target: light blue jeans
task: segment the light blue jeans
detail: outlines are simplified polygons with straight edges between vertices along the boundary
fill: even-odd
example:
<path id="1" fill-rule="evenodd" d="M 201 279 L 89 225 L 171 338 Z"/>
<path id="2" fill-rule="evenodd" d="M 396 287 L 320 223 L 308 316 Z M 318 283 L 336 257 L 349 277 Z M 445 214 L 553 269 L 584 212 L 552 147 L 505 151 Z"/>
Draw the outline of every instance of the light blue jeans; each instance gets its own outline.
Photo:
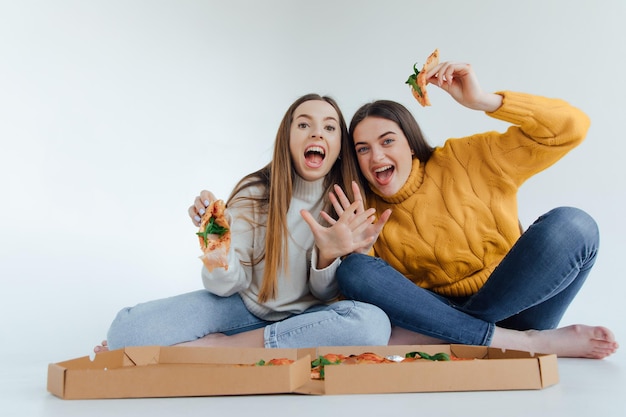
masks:
<path id="1" fill-rule="evenodd" d="M 231 335 L 264 327 L 265 348 L 295 348 L 325 346 L 360 345 L 386 345 L 390 337 L 391 327 L 388 317 L 381 309 L 372 305 L 348 300 L 339 301 L 329 305 L 321 304 L 310 308 L 302 313 L 291 316 L 281 321 L 273 322 L 262 320 L 249 312 L 238 294 L 227 297 L 216 296 L 205 289 L 180 295 L 139 304 L 134 307 L 124 308 L 118 313 L 109 330 L 107 337 L 107 342 L 110 349 L 116 349 L 128 346 L 157 345 L 166 346 L 196 340 L 209 334 L 220 333 Z"/>
<path id="2" fill-rule="evenodd" d="M 561 207 L 552 210 L 539 218 L 518 240 L 481 289 L 473 296 L 462 298 L 447 298 L 415 285 L 382 259 L 360 254 L 353 254 L 344 259 L 337 272 L 340 288 L 346 297 L 380 306 L 388 315 L 393 325 L 453 343 L 480 345 L 489 345 L 496 325 L 517 330 L 535 329 L 539 330 L 555 328 L 585 281 L 595 261 L 599 245 L 599 233 L 596 222 L 586 213 L 576 208 Z"/>

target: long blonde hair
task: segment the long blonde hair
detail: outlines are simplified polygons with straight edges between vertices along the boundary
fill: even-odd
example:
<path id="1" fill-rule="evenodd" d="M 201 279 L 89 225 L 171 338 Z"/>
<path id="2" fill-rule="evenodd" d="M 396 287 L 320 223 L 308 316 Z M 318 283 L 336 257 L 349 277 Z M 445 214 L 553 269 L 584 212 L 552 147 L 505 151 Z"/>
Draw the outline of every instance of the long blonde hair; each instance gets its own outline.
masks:
<path id="1" fill-rule="evenodd" d="M 341 133 L 341 148 L 340 155 L 348 155 L 353 150 L 348 138 L 347 125 L 340 109 L 334 99 L 316 94 L 307 94 L 296 100 L 287 110 L 279 126 L 275 141 L 272 161 L 263 168 L 244 177 L 235 187 L 228 200 L 227 205 L 239 198 L 251 199 L 256 209 L 267 212 L 266 237 L 264 253 L 252 262 L 256 264 L 265 259 L 262 284 L 258 299 L 260 303 L 277 297 L 277 276 L 282 263 L 283 271 L 288 272 L 288 252 L 287 243 L 289 235 L 286 222 L 286 217 L 292 197 L 293 181 L 296 174 L 293 166 L 289 147 L 291 126 L 296 108 L 306 101 L 319 100 L 329 103 L 336 111 L 339 118 Z M 352 201 L 354 197 L 352 192 L 351 181 L 357 181 L 361 187 L 358 172 L 358 167 L 352 157 L 344 160 L 338 159 L 325 177 L 324 186 L 324 210 L 336 218 L 336 214 L 327 196 L 335 184 L 340 185 Z M 260 196 L 254 198 L 237 196 L 243 189 L 253 186 L 262 186 L 263 192 Z"/>

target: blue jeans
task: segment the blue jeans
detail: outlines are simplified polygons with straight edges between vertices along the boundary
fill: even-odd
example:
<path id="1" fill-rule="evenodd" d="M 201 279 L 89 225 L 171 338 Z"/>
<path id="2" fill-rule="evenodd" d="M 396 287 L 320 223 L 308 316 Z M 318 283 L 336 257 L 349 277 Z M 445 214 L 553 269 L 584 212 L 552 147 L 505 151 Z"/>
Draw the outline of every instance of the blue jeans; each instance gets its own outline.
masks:
<path id="1" fill-rule="evenodd" d="M 374 306 L 359 302 L 344 300 L 328 305 L 318 305 L 281 321 L 271 322 L 260 319 L 249 312 L 238 294 L 227 297 L 216 296 L 205 289 L 180 295 L 139 304 L 134 307 L 124 308 L 118 313 L 109 330 L 107 340 L 110 350 L 128 346 L 155 345 L 171 345 L 196 340 L 212 333 L 221 333 L 232 335 L 264 327 L 265 347 L 293 348 L 323 346 L 358 345 L 387 345 L 391 330 L 389 319 L 382 310 Z"/>
<path id="2" fill-rule="evenodd" d="M 595 261 L 599 243 L 599 232 L 595 221 L 586 213 L 578 209 L 567 207 L 560 207 L 552 210 L 541 217 L 524 232 L 481 289 L 472 296 L 460 298 L 448 298 L 417 286 L 381 259 L 359 254 L 352 254 L 343 261 L 337 272 L 337 276 L 342 292 L 349 298 L 377 305 L 387 313 L 393 325 L 453 343 L 477 345 L 489 345 L 496 326 L 518 330 L 555 328 L 584 282 Z"/>

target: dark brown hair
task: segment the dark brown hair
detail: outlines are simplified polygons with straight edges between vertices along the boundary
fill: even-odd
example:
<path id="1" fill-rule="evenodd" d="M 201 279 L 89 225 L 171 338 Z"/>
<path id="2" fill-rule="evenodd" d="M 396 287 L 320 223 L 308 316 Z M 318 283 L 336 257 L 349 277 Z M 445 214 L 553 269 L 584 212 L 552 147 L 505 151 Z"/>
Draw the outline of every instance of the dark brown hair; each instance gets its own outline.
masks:
<path id="1" fill-rule="evenodd" d="M 424 163 L 431 157 L 434 148 L 428 144 L 415 118 L 408 109 L 401 104 L 390 100 L 378 100 L 366 104 L 360 107 L 355 113 L 351 121 L 349 129 L 349 140 L 351 148 L 350 159 L 353 159 L 358 166 L 357 158 L 354 145 L 354 132 L 358 124 L 368 117 L 376 117 L 386 119 L 395 122 L 400 128 L 407 139 L 409 146 L 413 152 L 415 157 Z M 366 185 L 366 179 L 359 171 L 361 183 Z"/>

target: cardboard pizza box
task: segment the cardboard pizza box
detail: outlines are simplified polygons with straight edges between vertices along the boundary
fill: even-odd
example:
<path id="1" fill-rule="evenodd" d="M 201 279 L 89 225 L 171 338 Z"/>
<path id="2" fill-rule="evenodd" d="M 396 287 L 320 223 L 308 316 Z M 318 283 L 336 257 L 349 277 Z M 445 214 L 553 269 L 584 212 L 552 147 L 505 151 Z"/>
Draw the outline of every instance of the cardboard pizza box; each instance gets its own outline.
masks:
<path id="1" fill-rule="evenodd" d="M 290 393 L 310 380 L 310 355 L 300 357 L 297 349 L 254 349 L 171 347 L 148 346 L 144 347 L 130 347 L 97 354 L 92 362 L 89 356 L 48 365 L 47 390 L 59 398 L 68 399 L 170 397 Z M 276 358 L 287 358 L 296 361 L 290 365 L 270 366 L 253 366 L 261 360 L 269 361 Z"/>
<path id="2" fill-rule="evenodd" d="M 322 395 L 497 390 L 542 389 L 559 382 L 556 355 L 532 354 L 527 352 L 497 349 L 479 346 L 453 345 L 407 345 L 403 346 L 360 346 L 322 347 L 305 349 L 222 348 L 180 347 L 131 347 L 97 354 L 93 360 L 87 356 L 49 365 L 47 387 L 49 392 L 62 399 L 169 397 L 236 395 L 284 394 Z M 343 365 L 326 365 L 324 380 L 311 380 L 311 360 L 330 352 L 348 355 L 370 352 L 383 356 L 400 355 L 416 351 L 432 354 L 443 352 L 466 360 L 444 362 L 422 361 L 406 363 Z M 267 361 L 277 358 L 287 358 L 295 361 L 289 365 L 267 366 L 253 366 L 261 360 Z"/>
<path id="3" fill-rule="evenodd" d="M 404 346 L 320 347 L 317 352 L 319 356 L 328 353 L 349 355 L 370 352 L 383 356 L 404 356 L 408 353 L 419 351 L 432 355 L 442 352 L 465 360 L 441 361 L 420 360 L 416 362 L 325 366 L 325 377 L 323 381 L 312 380 L 295 391 L 299 393 L 319 395 L 427 392 L 510 390 L 541 389 L 559 383 L 557 356 L 552 354 L 533 354 L 521 351 L 495 349 L 482 346 L 452 345 L 408 345 Z"/>

